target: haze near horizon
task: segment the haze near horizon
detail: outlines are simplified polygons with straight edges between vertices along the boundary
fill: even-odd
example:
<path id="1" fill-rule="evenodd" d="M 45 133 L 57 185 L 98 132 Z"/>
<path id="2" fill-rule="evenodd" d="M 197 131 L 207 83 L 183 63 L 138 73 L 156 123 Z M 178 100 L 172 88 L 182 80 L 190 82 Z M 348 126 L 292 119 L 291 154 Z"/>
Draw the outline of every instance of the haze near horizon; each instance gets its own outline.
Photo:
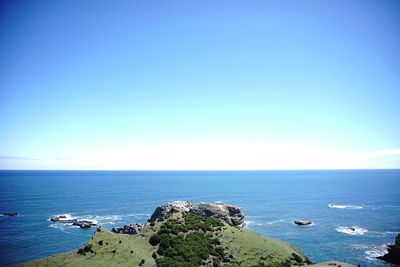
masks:
<path id="1" fill-rule="evenodd" d="M 324 169 L 400 168 L 400 88 L 400 4 L 396 1 L 147 1 L 120 1 L 116 4 L 109 1 L 1 1 L 0 9 L 0 169 L 213 170 Z"/>

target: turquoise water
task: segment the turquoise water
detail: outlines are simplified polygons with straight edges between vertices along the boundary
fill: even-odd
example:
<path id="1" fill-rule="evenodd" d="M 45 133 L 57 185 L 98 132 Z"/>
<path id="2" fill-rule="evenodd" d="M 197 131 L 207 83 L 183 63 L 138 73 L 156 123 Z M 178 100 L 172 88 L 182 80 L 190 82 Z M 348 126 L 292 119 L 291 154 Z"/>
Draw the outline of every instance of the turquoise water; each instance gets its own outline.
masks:
<path id="1" fill-rule="evenodd" d="M 211 202 L 221 201 L 242 207 L 246 217 L 247 228 L 258 233 L 288 241 L 298 247 L 313 261 L 320 261 L 333 259 L 370 266 L 386 266 L 383 262 L 372 258 L 384 252 L 385 244 L 393 242 L 396 234 L 400 231 L 400 170 L 354 170 L 352 171 L 269 171 L 205 172 L 183 171 L 179 172 L 101 171 L 0 171 L 0 212 L 15 211 L 20 214 L 15 217 L 0 216 L 0 265 L 21 262 L 71 250 L 80 246 L 92 235 L 94 229 L 82 229 L 71 226 L 52 224 L 46 219 L 57 214 L 67 214 L 79 218 L 96 219 L 100 225 L 110 228 L 132 222 L 144 222 L 158 205 L 171 200 L 187 199 L 195 203 L 203 201 Z M 295 219 L 305 219 L 313 221 L 313 225 L 306 227 L 298 227 L 291 222 Z M 356 232 L 350 232 L 344 227 L 356 226 Z"/>

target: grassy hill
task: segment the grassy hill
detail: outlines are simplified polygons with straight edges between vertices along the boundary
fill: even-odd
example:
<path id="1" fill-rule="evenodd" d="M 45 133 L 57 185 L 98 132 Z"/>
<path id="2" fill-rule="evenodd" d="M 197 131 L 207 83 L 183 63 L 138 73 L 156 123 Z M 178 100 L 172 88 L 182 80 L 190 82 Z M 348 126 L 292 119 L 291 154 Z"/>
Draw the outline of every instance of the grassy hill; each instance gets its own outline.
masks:
<path id="1" fill-rule="evenodd" d="M 48 257 L 43 259 L 22 264 L 18 266 L 159 266 L 225 266 L 229 265 L 242 266 L 287 266 L 307 261 L 303 254 L 288 243 L 260 236 L 250 231 L 242 230 L 212 218 L 207 218 L 184 212 L 173 212 L 165 219 L 146 225 L 139 235 L 128 235 L 112 233 L 102 228 L 97 230 L 91 239 L 81 248 L 71 252 Z"/>
<path id="2" fill-rule="evenodd" d="M 83 247 L 73 251 L 17 265 L 18 266 L 154 266 L 163 267 L 220 266 L 288 266 L 312 264 L 302 252 L 285 242 L 261 236 L 249 231 L 238 228 L 210 217 L 204 217 L 196 215 L 190 212 L 172 211 L 165 217 L 146 225 L 138 235 L 115 234 L 99 227 L 94 235 Z M 332 266 L 333 262 L 319 264 L 318 266 Z M 337 266 L 350 266 L 338 263 Z"/>

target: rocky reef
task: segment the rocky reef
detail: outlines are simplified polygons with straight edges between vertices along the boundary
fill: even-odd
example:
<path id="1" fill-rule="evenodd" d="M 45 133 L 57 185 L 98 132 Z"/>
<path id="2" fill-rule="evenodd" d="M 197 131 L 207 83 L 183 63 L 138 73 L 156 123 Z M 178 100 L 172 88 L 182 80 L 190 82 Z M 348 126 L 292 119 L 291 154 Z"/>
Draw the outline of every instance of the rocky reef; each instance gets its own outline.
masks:
<path id="1" fill-rule="evenodd" d="M 385 255 L 377 257 L 377 258 L 385 261 L 389 263 L 398 264 L 400 264 L 400 233 L 396 236 L 395 243 L 387 246 L 388 253 L 385 254 Z"/>
<path id="2" fill-rule="evenodd" d="M 303 220 L 296 220 L 295 219 L 294 224 L 302 226 L 309 225 L 313 224 L 312 223 L 311 221 Z"/>
<path id="3" fill-rule="evenodd" d="M 7 216 L 15 216 L 19 214 L 16 212 L 7 212 L 5 213 L 1 213 L 2 215 Z"/>
<path id="4" fill-rule="evenodd" d="M 50 218 L 50 221 L 56 223 L 60 223 L 71 224 L 77 226 L 78 226 L 81 228 L 91 228 L 92 226 L 96 226 L 96 223 L 92 221 L 88 220 L 80 220 L 73 218 L 69 218 L 65 215 L 57 215 Z"/>

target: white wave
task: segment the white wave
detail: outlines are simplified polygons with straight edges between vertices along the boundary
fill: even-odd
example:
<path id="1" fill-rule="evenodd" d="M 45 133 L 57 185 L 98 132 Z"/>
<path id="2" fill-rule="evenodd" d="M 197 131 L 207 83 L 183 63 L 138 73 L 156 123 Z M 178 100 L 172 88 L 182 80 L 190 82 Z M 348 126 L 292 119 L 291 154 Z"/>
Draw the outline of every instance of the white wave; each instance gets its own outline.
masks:
<path id="1" fill-rule="evenodd" d="M 50 224 L 49 227 L 52 228 L 59 230 L 63 232 L 66 232 L 66 227 L 72 227 L 72 224 L 67 224 L 57 223 L 53 223 L 55 224 Z"/>
<path id="2" fill-rule="evenodd" d="M 68 213 L 64 214 L 60 214 L 54 215 L 51 217 L 62 216 L 65 218 L 60 218 L 59 221 L 60 222 L 65 225 L 72 225 L 72 223 L 62 223 L 63 221 L 76 219 L 80 221 L 84 220 L 91 221 L 96 224 L 99 225 L 113 225 L 117 224 L 121 222 L 125 223 L 138 222 L 136 219 L 137 218 L 147 217 L 151 216 L 149 214 L 141 213 L 122 214 L 118 215 L 114 214 L 115 215 L 74 215 Z M 47 220 L 50 221 L 50 218 Z"/>
<path id="3" fill-rule="evenodd" d="M 328 204 L 328 207 L 332 208 L 341 209 L 361 209 L 364 207 L 357 205 L 344 205 L 332 204 Z"/>
<path id="4" fill-rule="evenodd" d="M 338 232 L 344 233 L 350 235 L 364 235 L 364 233 L 368 232 L 368 229 L 356 226 L 352 226 L 350 227 L 337 227 L 336 230 Z"/>
<path id="5" fill-rule="evenodd" d="M 285 221 L 285 219 L 281 219 L 279 220 L 269 221 L 265 223 L 271 225 L 273 224 L 280 223 Z"/>
<path id="6" fill-rule="evenodd" d="M 263 226 L 263 225 L 262 223 L 258 223 L 254 221 L 245 221 L 245 228 L 250 228 L 250 226 Z"/>
<path id="7" fill-rule="evenodd" d="M 256 222 L 253 221 L 245 221 L 245 227 L 248 227 Z"/>
<path id="8" fill-rule="evenodd" d="M 127 214 L 122 217 L 150 217 L 151 214 L 145 213 L 133 213 L 131 214 Z"/>
<path id="9" fill-rule="evenodd" d="M 72 220 L 76 220 L 83 221 L 81 220 L 91 221 L 96 224 L 112 224 L 114 220 L 119 220 L 121 216 L 115 215 L 104 215 L 106 216 L 90 215 L 74 216 L 71 214 L 58 214 L 51 217 L 57 217 L 62 216 L 64 217 L 59 219 L 59 223 L 54 224 L 57 225 L 57 224 L 64 225 L 72 225 L 72 223 L 63 223 L 63 221 Z M 50 218 L 47 220 L 50 221 Z"/>
<path id="10" fill-rule="evenodd" d="M 369 231 L 369 233 L 379 235 L 394 235 L 398 233 L 399 232 L 387 231 L 382 232 L 378 231 Z"/>
<path id="11" fill-rule="evenodd" d="M 388 252 L 387 250 L 387 246 L 385 245 L 381 245 L 379 246 L 375 246 L 365 251 L 365 258 L 369 259 L 370 260 L 377 260 L 376 258 L 380 256 L 382 256 Z"/>
<path id="12" fill-rule="evenodd" d="M 59 222 L 63 222 L 63 221 L 76 219 L 78 219 L 70 214 L 58 214 L 56 215 L 51 216 L 54 217 L 58 217 L 62 216 L 64 218 L 59 218 Z M 72 225 L 72 223 L 64 223 L 62 224 L 68 225 Z M 49 221 L 50 221 L 51 218 L 50 218 L 48 219 L 46 220 Z"/>
<path id="13" fill-rule="evenodd" d="M 116 222 L 121 220 L 122 216 L 120 215 L 85 215 L 81 216 L 77 216 L 76 218 L 79 220 L 86 220 L 91 221 L 96 224 L 99 225 L 112 225 L 116 224 Z"/>
<path id="14" fill-rule="evenodd" d="M 355 245 L 351 245 L 351 247 L 357 250 L 365 250 L 369 248 L 369 246 L 365 244 L 353 244 Z"/>

